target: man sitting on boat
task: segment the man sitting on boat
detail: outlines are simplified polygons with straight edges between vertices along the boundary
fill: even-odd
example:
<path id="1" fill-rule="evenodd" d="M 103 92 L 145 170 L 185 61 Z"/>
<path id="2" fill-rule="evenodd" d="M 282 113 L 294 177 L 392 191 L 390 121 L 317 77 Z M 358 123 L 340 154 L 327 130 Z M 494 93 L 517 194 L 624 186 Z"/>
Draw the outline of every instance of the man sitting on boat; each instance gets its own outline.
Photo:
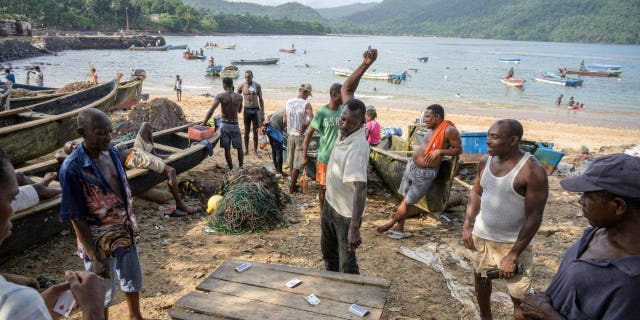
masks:
<path id="1" fill-rule="evenodd" d="M 423 121 L 426 123 L 427 131 L 424 137 L 423 143 L 413 154 L 412 159 L 409 160 L 400 185 L 399 193 L 405 196 L 399 206 L 396 213 L 389 222 L 376 228 L 379 233 L 388 233 L 390 237 L 398 239 L 407 237 L 412 235 L 404 232 L 404 223 L 410 206 L 416 204 L 426 193 L 437 176 L 439 168 L 444 156 L 454 156 L 462 153 L 461 140 L 458 130 L 452 122 L 444 119 L 444 108 L 436 103 L 427 107 Z"/>
<path id="2" fill-rule="evenodd" d="M 514 77 L 514 69 L 515 68 L 511 67 L 508 72 L 507 76 L 504 78 L 509 79 L 510 79 Z"/>

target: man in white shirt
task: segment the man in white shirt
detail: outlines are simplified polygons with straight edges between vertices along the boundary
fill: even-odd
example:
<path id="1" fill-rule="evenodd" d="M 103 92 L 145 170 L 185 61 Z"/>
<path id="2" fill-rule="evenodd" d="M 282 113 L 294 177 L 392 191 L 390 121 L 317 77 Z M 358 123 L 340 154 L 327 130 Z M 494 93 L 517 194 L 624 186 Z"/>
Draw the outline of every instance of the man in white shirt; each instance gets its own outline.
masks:
<path id="1" fill-rule="evenodd" d="M 295 193 L 297 182 L 301 166 L 302 151 L 305 132 L 313 118 L 313 112 L 311 104 L 306 101 L 311 94 L 312 88 L 309 83 L 303 83 L 299 88 L 299 93 L 297 97 L 289 100 L 286 105 L 286 109 L 283 118 L 283 122 L 288 130 L 288 144 L 287 148 L 288 154 L 288 158 L 287 162 L 290 169 L 291 182 L 290 186 L 289 193 Z"/>
<path id="2" fill-rule="evenodd" d="M 326 180 L 326 193 L 325 202 L 321 215 L 321 248 L 326 270 L 346 273 L 359 274 L 359 269 L 356 258 L 355 252 L 361 243 L 360 228 L 365 206 L 367 189 L 367 170 L 369 145 L 366 139 L 364 126 L 366 108 L 363 102 L 354 98 L 354 93 L 364 72 L 373 64 L 377 57 L 377 49 L 369 49 L 363 55 L 363 62 L 344 83 L 341 91 L 344 107 L 339 121 L 340 125 L 340 135 L 334 146 L 333 150 L 329 159 Z"/>

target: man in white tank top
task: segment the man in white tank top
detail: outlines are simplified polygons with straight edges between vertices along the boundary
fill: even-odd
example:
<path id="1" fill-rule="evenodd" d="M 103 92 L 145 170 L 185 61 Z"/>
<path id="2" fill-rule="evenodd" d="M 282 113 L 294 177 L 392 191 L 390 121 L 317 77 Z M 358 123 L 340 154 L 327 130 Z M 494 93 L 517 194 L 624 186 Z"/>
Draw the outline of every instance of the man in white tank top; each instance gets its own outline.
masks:
<path id="1" fill-rule="evenodd" d="M 525 319 L 519 303 L 531 286 L 530 276 L 533 270 L 532 239 L 540 226 L 548 194 L 548 183 L 546 173 L 543 167 L 535 158 L 519 149 L 519 143 L 523 134 L 523 127 L 517 120 L 506 119 L 495 122 L 488 131 L 487 143 L 489 155 L 482 158 L 478 164 L 477 175 L 472 190 L 470 191 L 462 237 L 465 246 L 473 252 L 473 261 L 475 272 L 475 284 L 481 319 L 492 319 L 490 299 L 492 288 L 491 280 L 487 276 L 487 270 L 499 269 L 499 277 L 506 280 L 509 293 L 514 304 L 514 319 Z"/>
<path id="2" fill-rule="evenodd" d="M 291 182 L 289 190 L 291 194 L 295 193 L 298 177 L 302 167 L 301 165 L 302 153 L 305 132 L 313 118 L 313 110 L 311 105 L 307 100 L 312 94 L 312 86 L 308 83 L 302 83 L 299 88 L 299 93 L 297 97 L 289 100 L 286 105 L 285 112 L 283 116 L 283 122 L 287 128 L 288 136 L 288 147 L 287 145 L 288 158 L 287 162 L 290 169 Z"/>

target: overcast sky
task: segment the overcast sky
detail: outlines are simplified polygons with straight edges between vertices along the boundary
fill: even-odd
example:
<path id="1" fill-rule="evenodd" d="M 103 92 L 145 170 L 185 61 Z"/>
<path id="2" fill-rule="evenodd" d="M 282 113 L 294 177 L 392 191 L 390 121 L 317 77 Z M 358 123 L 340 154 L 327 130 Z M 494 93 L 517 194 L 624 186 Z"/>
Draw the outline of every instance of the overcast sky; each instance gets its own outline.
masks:
<path id="1" fill-rule="evenodd" d="M 288 2 L 296 2 L 315 8 L 325 8 L 341 6 L 361 2 L 359 3 L 380 2 L 383 0 L 227 0 L 234 2 L 248 2 L 260 4 L 265 5 L 277 5 Z"/>

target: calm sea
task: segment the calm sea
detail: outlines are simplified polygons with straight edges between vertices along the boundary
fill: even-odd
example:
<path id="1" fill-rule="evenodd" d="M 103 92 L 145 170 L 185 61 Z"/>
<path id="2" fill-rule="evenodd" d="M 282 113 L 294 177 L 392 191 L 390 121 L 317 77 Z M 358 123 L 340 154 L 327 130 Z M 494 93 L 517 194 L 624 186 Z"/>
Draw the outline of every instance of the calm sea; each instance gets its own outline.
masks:
<path id="1" fill-rule="evenodd" d="M 187 44 L 192 48 L 201 48 L 207 40 L 221 44 L 236 44 L 237 50 L 205 49 L 206 56 L 215 56 L 216 62 L 225 65 L 232 59 L 253 59 L 279 57 L 280 63 L 270 66 L 241 66 L 241 72 L 249 68 L 254 71 L 255 78 L 268 92 L 282 89 L 289 92 L 303 82 L 310 82 L 314 89 L 316 104 L 325 102 L 325 94 L 332 82 L 343 82 L 345 78 L 334 77 L 331 67 L 355 68 L 361 62 L 361 54 L 369 45 L 379 49 L 379 57 L 372 69 L 383 72 L 401 72 L 408 69 L 411 77 L 399 85 L 375 80 L 362 80 L 357 94 L 378 99 L 427 100 L 489 107 L 554 108 L 554 100 L 563 93 L 566 101 L 571 96 L 586 105 L 587 110 L 600 113 L 604 111 L 636 117 L 640 124 L 640 46 L 464 39 L 409 37 L 351 36 L 192 36 L 186 37 L 166 36 L 167 44 Z M 45 85 L 54 87 L 86 78 L 89 63 L 94 64 L 102 80 L 111 78 L 117 70 L 127 75 L 132 68 L 146 69 L 148 77 L 143 88 L 147 92 L 171 92 L 176 73 L 184 77 L 184 91 L 195 94 L 221 92 L 221 79 L 205 77 L 206 61 L 182 59 L 180 50 L 161 52 L 135 52 L 124 50 L 63 51 L 57 56 L 50 56 L 14 61 L 12 65 L 20 67 L 39 62 L 44 63 Z M 624 69 L 621 78 L 584 77 L 584 86 L 577 88 L 555 86 L 536 82 L 531 78 L 536 71 L 554 71 L 561 66 L 577 68 L 583 59 L 586 64 L 593 63 L 622 65 Z M 499 81 L 513 65 L 516 77 L 527 79 L 524 90 L 508 89 Z M 521 64 L 504 64 L 497 61 L 501 57 L 521 57 Z M 290 48 L 293 43 L 298 50 L 298 54 L 279 53 L 278 48 Z M 23 82 L 26 77 L 23 70 L 16 70 L 18 81 Z M 428 63 L 420 63 L 417 57 L 429 57 Z"/>

